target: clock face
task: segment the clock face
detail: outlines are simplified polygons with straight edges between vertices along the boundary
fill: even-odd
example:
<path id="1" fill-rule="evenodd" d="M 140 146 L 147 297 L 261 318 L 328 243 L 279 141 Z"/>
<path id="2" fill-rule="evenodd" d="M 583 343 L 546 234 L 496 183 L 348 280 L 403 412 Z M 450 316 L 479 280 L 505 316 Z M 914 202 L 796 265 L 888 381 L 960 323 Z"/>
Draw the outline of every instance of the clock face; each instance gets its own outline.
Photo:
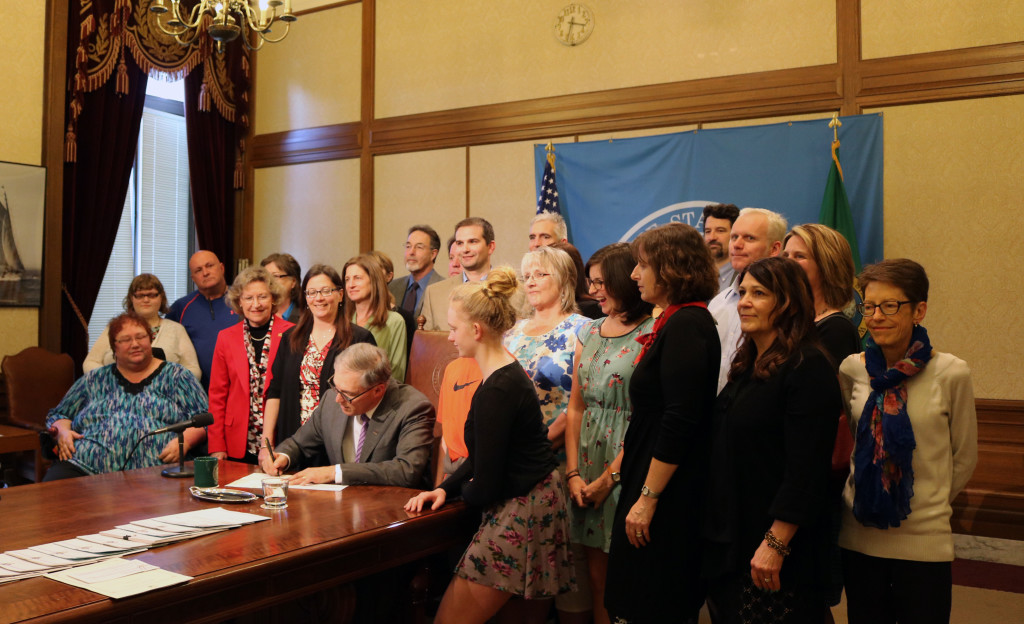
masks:
<path id="1" fill-rule="evenodd" d="M 571 3 L 561 10 L 556 19 L 554 29 L 556 36 L 561 43 L 571 46 L 579 45 L 586 41 L 594 29 L 594 14 L 588 7 L 579 3 Z"/>

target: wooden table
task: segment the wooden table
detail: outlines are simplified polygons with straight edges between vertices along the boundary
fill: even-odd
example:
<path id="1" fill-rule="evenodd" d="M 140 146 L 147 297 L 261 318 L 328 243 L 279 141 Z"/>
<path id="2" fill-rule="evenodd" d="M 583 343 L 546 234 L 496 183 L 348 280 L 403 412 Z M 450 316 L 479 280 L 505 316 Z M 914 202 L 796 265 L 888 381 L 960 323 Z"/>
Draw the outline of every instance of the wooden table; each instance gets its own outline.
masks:
<path id="1" fill-rule="evenodd" d="M 35 475 L 37 484 L 42 480 L 42 460 L 39 441 L 39 435 L 36 431 L 19 427 L 4 425 L 0 425 L 0 455 L 10 453 L 18 453 L 26 451 L 35 452 Z"/>
<path id="2" fill-rule="evenodd" d="M 411 561 L 467 541 L 479 519 L 459 502 L 436 511 L 409 515 L 401 507 L 415 491 L 393 487 L 351 486 L 340 492 L 291 490 L 286 511 L 261 510 L 259 503 L 221 505 L 225 508 L 269 516 L 272 520 L 153 549 L 131 557 L 195 579 L 185 584 L 118 601 L 45 578 L 33 578 L 0 585 L 0 622 L 93 622 L 146 623 L 214 622 L 255 611 Z M 214 506 L 189 496 L 190 479 L 161 478 L 159 467 L 5 489 L 0 504 L 0 550 L 7 551 L 92 533 L 136 520 Z M 237 462 L 220 462 L 220 484 L 226 484 L 255 469 Z"/>

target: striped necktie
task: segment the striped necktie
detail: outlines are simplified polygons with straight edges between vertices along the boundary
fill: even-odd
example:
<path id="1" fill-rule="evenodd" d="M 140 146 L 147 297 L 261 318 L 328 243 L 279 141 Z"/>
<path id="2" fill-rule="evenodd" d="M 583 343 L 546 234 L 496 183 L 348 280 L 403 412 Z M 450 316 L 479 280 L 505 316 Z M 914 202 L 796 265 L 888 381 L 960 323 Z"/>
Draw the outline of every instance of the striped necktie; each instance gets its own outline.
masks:
<path id="1" fill-rule="evenodd" d="M 355 462 L 361 462 L 362 451 L 365 441 L 368 428 L 368 419 L 364 413 L 358 416 L 361 427 L 355 450 Z"/>

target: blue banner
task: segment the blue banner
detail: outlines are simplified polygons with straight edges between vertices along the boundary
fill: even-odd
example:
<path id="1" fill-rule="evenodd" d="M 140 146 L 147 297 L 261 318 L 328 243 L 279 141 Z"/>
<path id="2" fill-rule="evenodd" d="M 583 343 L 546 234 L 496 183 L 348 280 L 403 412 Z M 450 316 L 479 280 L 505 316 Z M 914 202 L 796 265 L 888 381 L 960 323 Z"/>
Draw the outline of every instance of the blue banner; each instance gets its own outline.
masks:
<path id="1" fill-rule="evenodd" d="M 585 259 L 602 246 L 617 241 L 629 241 L 646 229 L 676 220 L 701 229 L 702 208 L 711 203 L 729 203 L 770 209 L 785 215 L 790 225 L 817 222 L 831 164 L 832 129 L 828 127 L 828 119 L 757 126 L 702 130 L 648 137 L 555 144 L 556 176 L 562 213 L 569 227 L 569 238 Z M 881 114 L 841 117 L 842 168 L 862 258 L 865 264 L 883 259 L 883 126 Z M 543 176 L 546 154 L 543 143 L 535 146 L 535 171 L 538 190 Z"/>

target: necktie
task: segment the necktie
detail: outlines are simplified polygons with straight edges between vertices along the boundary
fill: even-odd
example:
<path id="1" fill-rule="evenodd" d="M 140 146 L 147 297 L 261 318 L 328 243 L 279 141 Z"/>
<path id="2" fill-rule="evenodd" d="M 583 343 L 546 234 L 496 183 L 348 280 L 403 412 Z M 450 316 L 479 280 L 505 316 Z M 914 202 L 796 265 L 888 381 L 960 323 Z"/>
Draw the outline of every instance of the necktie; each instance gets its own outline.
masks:
<path id="1" fill-rule="evenodd" d="M 361 426 L 355 450 L 355 462 L 360 462 L 363 448 L 368 428 L 367 424 L 369 419 L 363 414 L 358 416 Z"/>
<path id="2" fill-rule="evenodd" d="M 411 286 L 407 290 L 404 298 L 401 307 L 410 313 L 413 313 L 415 308 L 416 298 L 419 286 L 417 282 L 413 282 Z"/>

